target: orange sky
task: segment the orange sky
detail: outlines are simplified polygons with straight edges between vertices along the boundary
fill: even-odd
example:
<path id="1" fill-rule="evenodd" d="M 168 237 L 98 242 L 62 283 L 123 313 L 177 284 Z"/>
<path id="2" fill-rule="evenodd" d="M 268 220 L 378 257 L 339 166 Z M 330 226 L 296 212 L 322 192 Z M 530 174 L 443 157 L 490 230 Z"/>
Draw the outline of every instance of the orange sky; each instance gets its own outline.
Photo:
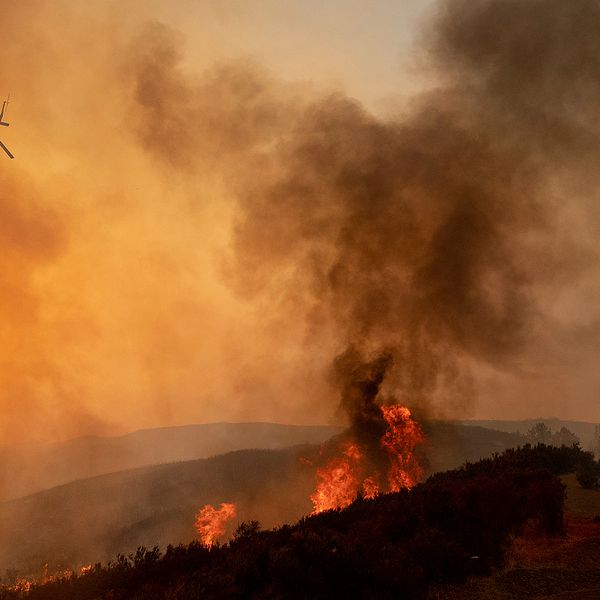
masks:
<path id="1" fill-rule="evenodd" d="M 222 420 L 262 420 L 305 423 L 327 422 L 335 418 L 335 394 L 324 377 L 337 347 L 329 327 L 307 333 L 304 313 L 296 306 L 263 295 L 248 301 L 231 286 L 231 230 L 235 209 L 235 185 L 261 173 L 261 166 L 244 151 L 245 122 L 236 122 L 229 89 L 210 79 L 214 63 L 265 72 L 267 106 L 294 105 L 327 90 L 343 90 L 380 114 L 396 112 L 426 78 L 419 76 L 413 46 L 424 2 L 374 2 L 367 12 L 358 0 L 319 3 L 268 0 L 82 2 L 73 0 L 8 0 L 3 4 L 0 94 L 12 94 L 7 117 L 12 127 L 0 132 L 17 159 L 0 158 L 0 284 L 2 288 L 0 322 L 0 443 L 29 439 L 58 439 L 87 434 L 111 434 L 144 427 Z M 597 271 L 542 301 L 557 322 L 557 335 L 566 352 L 544 358 L 544 348 L 534 348 L 535 359 L 508 373 L 477 367 L 477 400 L 462 407 L 436 408 L 453 416 L 506 418 L 545 415 L 600 420 L 600 376 L 596 371 L 598 311 L 594 312 L 598 290 Z M 147 37 L 166 38 L 164 49 L 176 48 L 179 56 L 161 57 L 173 66 L 172 103 L 154 98 L 153 79 L 142 86 L 140 73 L 153 69 Z M 591 241 L 599 231 L 589 227 L 586 210 L 577 205 L 563 215 Z M 201 88 L 200 125 L 184 121 L 191 103 L 189 81 Z M 255 114 L 259 128 L 278 128 L 286 115 Z M 197 161 L 186 165 L 181 148 L 193 149 Z"/>

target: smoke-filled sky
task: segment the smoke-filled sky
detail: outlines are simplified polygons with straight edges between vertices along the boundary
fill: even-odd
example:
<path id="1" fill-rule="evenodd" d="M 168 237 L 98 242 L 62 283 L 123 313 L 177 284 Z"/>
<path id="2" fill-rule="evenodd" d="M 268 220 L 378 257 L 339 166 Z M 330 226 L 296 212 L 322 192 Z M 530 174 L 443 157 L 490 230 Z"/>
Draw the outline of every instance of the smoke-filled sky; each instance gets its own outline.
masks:
<path id="1" fill-rule="evenodd" d="M 12 94 L 7 116 L 12 125 L 0 134 L 17 159 L 0 158 L 0 304 L 0 443 L 124 432 L 143 427 L 224 420 L 310 423 L 334 421 L 339 400 L 333 366 L 344 355 L 368 361 L 383 353 L 393 361 L 381 392 L 435 417 L 523 418 L 541 415 L 600 421 L 600 374 L 596 366 L 600 342 L 598 235 L 600 227 L 598 184 L 600 81 L 600 8 L 595 1 L 527 0 L 374 1 L 218 0 L 141 1 L 8 0 L 3 4 L 0 94 Z"/>

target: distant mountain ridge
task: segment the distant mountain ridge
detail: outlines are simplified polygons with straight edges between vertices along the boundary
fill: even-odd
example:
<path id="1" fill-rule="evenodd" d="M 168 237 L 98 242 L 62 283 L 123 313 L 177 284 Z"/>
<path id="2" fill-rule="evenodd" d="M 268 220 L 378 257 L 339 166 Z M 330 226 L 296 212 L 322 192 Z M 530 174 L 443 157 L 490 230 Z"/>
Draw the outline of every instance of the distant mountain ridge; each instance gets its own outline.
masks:
<path id="1" fill-rule="evenodd" d="M 580 440 L 582 447 L 587 450 L 591 449 L 594 444 L 594 436 L 595 428 L 598 424 L 590 422 L 562 420 L 554 417 L 546 418 L 541 417 L 532 419 L 518 420 L 473 420 L 461 421 L 462 424 L 470 426 L 478 426 L 486 428 L 490 428 L 505 432 L 526 434 L 534 425 L 541 422 L 554 431 L 558 431 L 563 427 L 565 427 L 577 436 Z"/>
<path id="2" fill-rule="evenodd" d="M 146 429 L 115 437 L 82 437 L 59 443 L 0 446 L 0 501 L 18 498 L 76 480 L 138 467 L 199 459 L 242 449 L 275 449 L 301 444 L 318 444 L 340 432 L 342 428 L 325 425 L 287 425 L 264 422 L 236 423 L 224 422 Z M 555 418 L 541 418 L 517 421 L 503 420 L 473 420 L 459 422 L 467 426 L 496 430 L 495 440 L 501 432 L 508 434 L 525 433 L 539 421 L 556 431 L 564 426 L 579 437 L 584 448 L 591 449 L 593 445 L 595 423 L 565 421 Z M 443 469 L 454 467 L 454 461 L 438 455 L 433 461 Z M 517 439 L 503 438 L 497 442 L 499 450 L 518 443 Z M 479 434 L 472 430 L 468 447 L 473 448 L 473 443 Z M 482 439 L 483 448 L 488 446 L 488 440 Z M 460 437 L 459 430 L 455 430 L 453 435 Z M 438 432 L 444 429 L 439 423 Z"/>
<path id="3" fill-rule="evenodd" d="M 0 501 L 17 498 L 79 479 L 145 466 L 198 459 L 242 449 L 275 449 L 301 444 L 318 444 L 340 432 L 339 428 L 331 426 L 288 425 L 256 422 L 252 423 L 213 423 L 139 430 L 119 437 L 87 437 L 77 438 L 61 443 L 24 445 L 0 447 Z"/>

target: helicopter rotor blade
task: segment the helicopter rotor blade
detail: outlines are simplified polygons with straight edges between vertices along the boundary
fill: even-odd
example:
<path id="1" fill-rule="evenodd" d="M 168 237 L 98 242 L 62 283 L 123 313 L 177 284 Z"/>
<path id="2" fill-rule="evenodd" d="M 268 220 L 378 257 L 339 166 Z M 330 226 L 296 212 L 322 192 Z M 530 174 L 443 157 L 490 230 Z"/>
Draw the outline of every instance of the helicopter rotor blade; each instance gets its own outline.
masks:
<path id="1" fill-rule="evenodd" d="M 6 146 L 0 141 L 0 146 L 6 153 L 9 157 L 9 158 L 14 159 L 14 156 Z"/>

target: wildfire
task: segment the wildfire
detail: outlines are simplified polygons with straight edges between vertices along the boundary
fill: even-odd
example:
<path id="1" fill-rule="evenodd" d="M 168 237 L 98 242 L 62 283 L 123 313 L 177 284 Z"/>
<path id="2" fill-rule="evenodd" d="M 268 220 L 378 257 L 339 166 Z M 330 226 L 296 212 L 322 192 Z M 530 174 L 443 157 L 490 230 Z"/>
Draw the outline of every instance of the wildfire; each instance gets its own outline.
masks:
<path id="1" fill-rule="evenodd" d="M 394 492 L 404 488 L 412 488 L 422 476 L 423 471 L 414 454 L 415 448 L 425 440 L 420 427 L 412 418 L 408 408 L 397 405 L 380 408 L 386 428 L 384 434 L 377 442 L 377 450 L 380 462 L 367 458 L 368 451 L 356 442 L 344 442 L 336 449 L 335 454 L 324 466 L 318 469 L 316 475 L 317 483 L 315 491 L 310 497 L 313 504 L 313 514 L 335 508 L 343 508 L 351 504 L 359 494 L 366 498 L 372 498 L 382 491 Z"/>
<path id="2" fill-rule="evenodd" d="M 68 580 L 76 576 L 76 572 L 70 568 L 49 573 L 48 568 L 48 563 L 45 563 L 39 576 L 32 578 L 20 577 L 15 579 L 13 583 L 4 586 L 0 585 L 0 597 L 2 590 L 13 592 L 18 592 L 24 595 L 32 591 L 35 586 L 44 585 L 50 583 Z M 79 572 L 80 576 L 92 571 L 92 565 L 90 564 L 81 568 Z"/>
<path id="3" fill-rule="evenodd" d="M 424 443 L 424 436 L 418 423 L 412 419 L 409 408 L 397 405 L 382 407 L 383 415 L 388 427 L 381 441 L 381 445 L 387 453 L 391 463 L 387 474 L 389 491 L 395 492 L 401 489 L 413 487 L 423 475 L 423 470 L 414 455 L 415 446 Z"/>
<path id="4" fill-rule="evenodd" d="M 15 592 L 29 593 L 32 589 L 35 584 L 33 581 L 23 578 L 18 578 L 14 584 L 9 586 L 6 588 L 8 591 Z"/>
<path id="5" fill-rule="evenodd" d="M 317 470 L 317 487 L 311 498 L 315 513 L 330 509 L 349 505 L 356 496 L 361 482 L 358 474 L 360 470 L 362 455 L 357 445 L 349 442 L 342 450 L 341 455 L 330 460 L 326 466 Z"/>
<path id="6" fill-rule="evenodd" d="M 204 506 L 196 515 L 195 520 L 195 526 L 202 544 L 209 546 L 213 545 L 225 532 L 225 524 L 236 516 L 236 508 L 235 504 L 229 503 L 221 503 L 219 509 L 209 505 Z"/>

